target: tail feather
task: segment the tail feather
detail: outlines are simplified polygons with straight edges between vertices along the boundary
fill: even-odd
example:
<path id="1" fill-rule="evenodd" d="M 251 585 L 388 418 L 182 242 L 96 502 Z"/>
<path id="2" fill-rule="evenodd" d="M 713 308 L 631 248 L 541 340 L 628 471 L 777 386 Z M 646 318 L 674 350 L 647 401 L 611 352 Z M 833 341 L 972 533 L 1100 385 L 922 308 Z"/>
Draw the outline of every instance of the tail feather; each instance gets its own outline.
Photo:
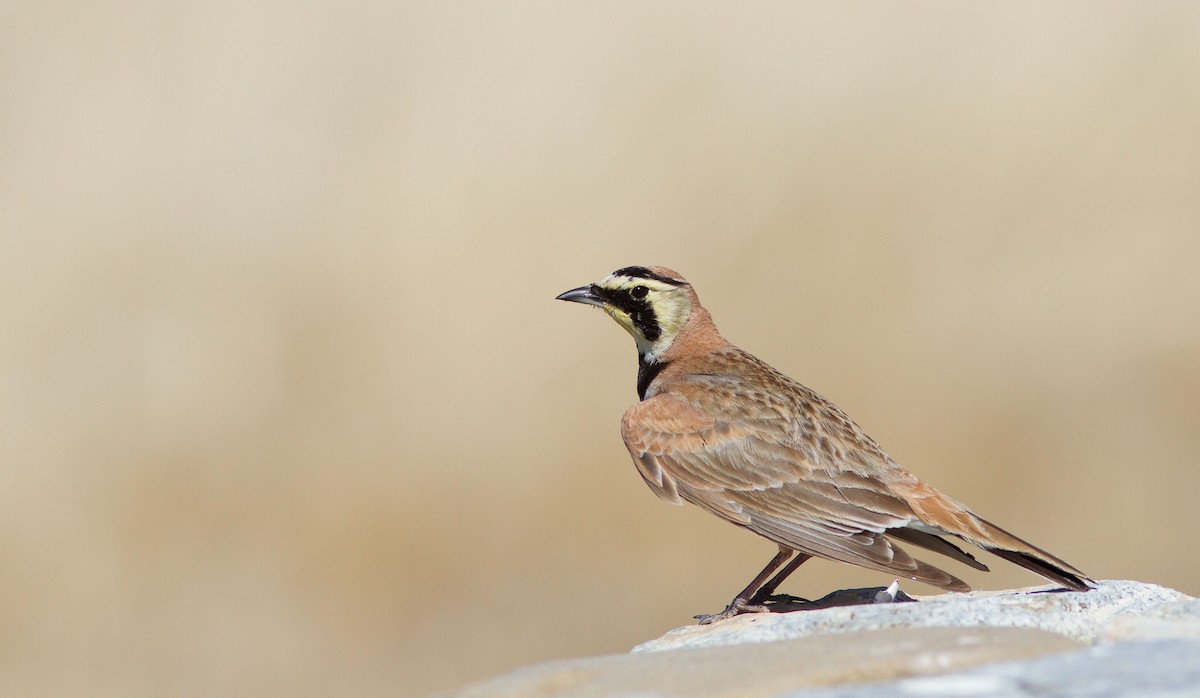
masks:
<path id="1" fill-rule="evenodd" d="M 1055 582 L 1075 590 L 1084 591 L 1095 585 L 1083 572 L 1051 554 L 1013 535 L 1007 531 L 979 517 L 964 506 L 946 497 L 933 488 L 923 483 L 916 483 L 906 499 L 923 524 L 961 539 Z M 897 537 L 897 529 L 891 529 L 888 534 L 932 549 L 971 565 L 956 553 L 969 557 L 964 552 L 947 543 L 949 550 L 934 541 L 940 540 L 937 535 L 918 530 L 915 539 L 911 528 Z"/>
<path id="2" fill-rule="evenodd" d="M 979 517 L 974 517 L 986 535 L 986 540 L 967 540 L 998 556 L 1055 582 L 1077 591 L 1086 591 L 1096 584 L 1081 571 L 1053 555 L 1023 540 Z"/>
<path id="3" fill-rule="evenodd" d="M 939 536 L 910 528 L 893 528 L 886 532 L 889 536 L 947 556 L 978 570 L 988 571 L 988 567 L 979 561 L 969 553 Z"/>
<path id="4" fill-rule="evenodd" d="M 1092 588 L 1093 581 L 1077 571 L 1073 572 L 1058 566 L 1030 553 L 985 546 L 988 551 L 1002 558 L 1027 569 L 1064 586 L 1077 591 L 1086 591 Z"/>
<path id="5" fill-rule="evenodd" d="M 916 570 L 910 571 L 880 568 L 883 571 L 901 574 L 911 579 L 929 584 L 948 591 L 961 592 L 970 592 L 972 588 L 960 579 L 940 569 L 922 561 L 914 559 Z"/>

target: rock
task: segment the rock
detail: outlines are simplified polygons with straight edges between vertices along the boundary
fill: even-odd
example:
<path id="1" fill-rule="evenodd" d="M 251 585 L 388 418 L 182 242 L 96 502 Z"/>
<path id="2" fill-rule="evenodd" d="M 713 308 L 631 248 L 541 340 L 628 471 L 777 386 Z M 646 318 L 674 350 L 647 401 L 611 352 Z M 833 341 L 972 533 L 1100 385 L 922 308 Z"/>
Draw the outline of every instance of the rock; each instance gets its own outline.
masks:
<path id="1" fill-rule="evenodd" d="M 1167 625 L 1176 636 L 1200 635 L 1200 601 L 1161 586 L 1129 581 L 1103 581 L 1098 588 L 1085 593 L 1052 591 L 1057 587 L 1046 586 L 998 592 L 986 591 L 915 597 L 920 603 L 857 605 L 791 613 L 747 614 L 705 626 L 684 626 L 634 648 L 634 653 L 676 649 L 771 641 L 828 634 L 898 628 L 933 627 L 1013 627 L 1032 628 L 1060 634 L 1089 644 L 1105 638 L 1109 634 L 1126 640 L 1141 636 L 1161 636 Z"/>
<path id="2" fill-rule="evenodd" d="M 892 698 L 896 696 L 942 698 L 949 696 L 968 698 L 1110 698 L 1179 697 L 1200 695 L 1200 643 L 1193 640 L 1126 641 L 1093 647 L 1083 651 L 1023 661 L 992 664 L 967 671 L 920 677 L 869 685 L 846 685 L 833 689 L 781 693 L 776 695 L 809 698 Z"/>
<path id="3" fill-rule="evenodd" d="M 631 654 L 558 661 L 528 667 L 445 694 L 459 698 L 520 696 L 568 698 L 615 697 L 642 698 L 778 697 L 879 698 L 886 696 L 1065 696 L 1093 698 L 1200 693 L 1200 601 L 1161 586 L 1125 581 L 1107 581 L 1087 593 L 1052 591 L 1049 587 L 917 597 L 918 602 L 841 606 L 787 613 L 748 614 L 705 626 L 685 626 L 635 648 Z M 829 603 L 888 598 L 873 589 L 845 591 L 821 601 Z"/>
<path id="4" fill-rule="evenodd" d="M 1012 628 L 922 628 L 907 630 L 888 630 L 752 644 L 741 644 L 558 661 L 534 666 L 471 685 L 452 695 L 458 698 L 749 698 L 779 696 L 798 689 L 882 681 L 947 672 L 1000 661 L 1042 656 L 1082 648 L 1081 644 L 1050 633 Z"/>

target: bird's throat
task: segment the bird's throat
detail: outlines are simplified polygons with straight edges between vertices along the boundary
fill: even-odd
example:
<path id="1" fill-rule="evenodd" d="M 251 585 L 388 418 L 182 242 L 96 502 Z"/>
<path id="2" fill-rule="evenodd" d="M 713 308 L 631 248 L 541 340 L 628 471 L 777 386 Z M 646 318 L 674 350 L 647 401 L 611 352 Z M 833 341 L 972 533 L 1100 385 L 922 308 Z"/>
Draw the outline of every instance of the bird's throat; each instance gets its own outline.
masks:
<path id="1" fill-rule="evenodd" d="M 639 367 L 637 379 L 637 391 L 640 400 L 644 400 L 650 385 L 657 376 L 669 365 L 670 361 L 658 361 L 643 355 L 639 357 Z"/>

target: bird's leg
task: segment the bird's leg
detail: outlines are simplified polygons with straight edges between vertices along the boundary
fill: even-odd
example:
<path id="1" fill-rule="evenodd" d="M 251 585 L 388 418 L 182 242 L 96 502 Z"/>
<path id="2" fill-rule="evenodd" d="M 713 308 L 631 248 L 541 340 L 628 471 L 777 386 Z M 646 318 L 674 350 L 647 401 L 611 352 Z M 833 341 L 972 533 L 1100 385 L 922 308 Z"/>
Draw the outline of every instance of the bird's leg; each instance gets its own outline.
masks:
<path id="1" fill-rule="evenodd" d="M 763 612 L 769 610 L 764 606 L 749 603 L 752 597 L 757 598 L 756 593 L 770 575 L 791 556 L 793 551 L 780 545 L 780 550 L 757 576 L 753 579 L 749 585 L 738 594 L 722 612 L 715 614 L 705 614 L 694 616 L 701 625 L 708 624 L 744 613 L 753 612 Z"/>
<path id="2" fill-rule="evenodd" d="M 801 565 L 813 556 L 797 552 L 796 556 L 781 570 L 767 582 L 760 587 L 750 600 L 751 604 L 762 604 L 773 597 L 775 591 L 779 585 Z M 800 598 L 784 595 L 786 601 L 804 601 Z"/>

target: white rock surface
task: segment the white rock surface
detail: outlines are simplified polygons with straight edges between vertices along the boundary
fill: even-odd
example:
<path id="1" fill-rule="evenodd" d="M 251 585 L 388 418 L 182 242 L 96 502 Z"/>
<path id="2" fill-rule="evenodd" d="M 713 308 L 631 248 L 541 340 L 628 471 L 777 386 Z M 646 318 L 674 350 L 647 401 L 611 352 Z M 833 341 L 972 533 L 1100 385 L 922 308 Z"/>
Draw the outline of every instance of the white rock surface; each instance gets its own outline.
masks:
<path id="1" fill-rule="evenodd" d="M 851 606 L 788 613 L 746 614 L 706 626 L 684 626 L 634 648 L 634 653 L 768 641 L 892 628 L 937 627 L 1009 627 L 1032 628 L 1060 634 L 1085 643 L 1142 637 L 1200 637 L 1200 601 L 1161 586 L 1113 579 L 1086 593 L 1052 591 L 1053 585 L 998 592 L 986 591 L 915 597 L 918 602 Z"/>
<path id="2" fill-rule="evenodd" d="M 601 698 L 883 698 L 887 696 L 1039 696 L 1087 698 L 1200 695 L 1200 601 L 1156 585 L 1109 580 L 1090 592 L 1049 592 L 1047 588 L 918 597 L 918 602 L 839 607 L 795 612 L 745 615 L 705 626 L 685 626 L 635 648 L 632 654 L 559 661 L 522 668 L 445 695 L 460 698 Z"/>
<path id="3" fill-rule="evenodd" d="M 1080 649 L 1082 645 L 1062 637 L 1034 630 L 1003 628 L 918 628 L 798 639 L 764 643 L 706 647 L 664 652 L 617 655 L 546 663 L 525 668 L 466 687 L 453 695 L 462 698 L 766 698 L 791 693 L 801 688 L 816 688 L 935 675 L 1002 661 L 1043 656 Z"/>
<path id="4" fill-rule="evenodd" d="M 968 698 L 1179 698 L 1200 696 L 1200 641 L 1175 639 L 1168 640 L 1123 642 L 1096 646 L 1082 651 L 1022 661 L 996 663 L 969 670 L 864 685 L 856 684 L 827 689 L 786 691 L 778 695 L 782 698 L 943 698 L 949 696 Z"/>

